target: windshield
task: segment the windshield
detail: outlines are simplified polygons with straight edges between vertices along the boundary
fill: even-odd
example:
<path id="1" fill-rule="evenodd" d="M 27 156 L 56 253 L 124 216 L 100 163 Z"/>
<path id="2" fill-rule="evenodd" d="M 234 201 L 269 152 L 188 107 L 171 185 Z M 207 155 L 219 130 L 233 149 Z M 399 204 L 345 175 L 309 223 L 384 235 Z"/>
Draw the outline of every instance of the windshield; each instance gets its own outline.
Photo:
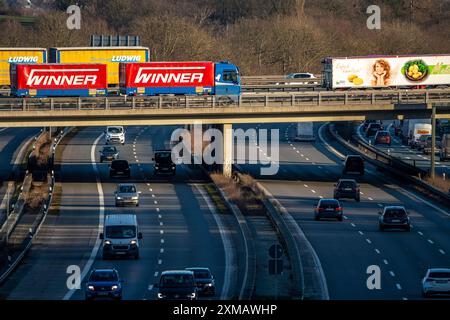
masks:
<path id="1" fill-rule="evenodd" d="M 358 165 L 362 163 L 362 159 L 360 158 L 356 158 L 352 157 L 354 158 L 348 158 L 348 160 L 350 163 L 350 164 L 354 165 Z"/>
<path id="2" fill-rule="evenodd" d="M 339 205 L 337 201 L 329 200 L 325 201 L 321 201 L 319 207 L 325 209 L 333 209 L 339 207 Z"/>
<path id="3" fill-rule="evenodd" d="M 339 187 L 343 188 L 347 188 L 351 187 L 352 188 L 356 186 L 356 183 L 351 181 L 342 181 L 339 185 Z"/>
<path id="4" fill-rule="evenodd" d="M 210 273 L 208 271 L 204 270 L 195 270 L 193 271 L 194 273 L 194 277 L 200 279 L 210 279 L 211 277 Z"/>
<path id="5" fill-rule="evenodd" d="M 429 275 L 430 278 L 450 278 L 450 272 L 431 272 Z"/>
<path id="6" fill-rule="evenodd" d="M 390 133 L 386 132 L 379 131 L 378 134 L 378 136 L 388 136 L 389 134 Z"/>
<path id="7" fill-rule="evenodd" d="M 105 152 L 116 152 L 116 148 L 114 147 L 104 147 L 103 150 Z"/>
<path id="8" fill-rule="evenodd" d="M 124 169 L 128 168 L 128 162 L 124 160 L 120 161 L 113 161 L 111 165 L 113 168 L 120 169 Z"/>
<path id="9" fill-rule="evenodd" d="M 117 273 L 109 271 L 104 271 L 106 272 L 95 272 L 91 275 L 90 280 L 92 282 L 113 282 L 118 281 Z"/>
<path id="10" fill-rule="evenodd" d="M 163 153 L 157 153 L 155 154 L 155 158 L 156 162 L 161 163 L 170 163 L 171 161 L 171 152 L 165 152 Z"/>
<path id="11" fill-rule="evenodd" d="M 406 212 L 402 209 L 390 209 L 385 211 L 385 217 L 394 218 L 399 218 L 404 217 L 406 216 Z"/>
<path id="12" fill-rule="evenodd" d="M 175 274 L 173 275 L 166 275 L 162 276 L 160 283 L 161 288 L 162 287 L 170 288 L 179 287 L 193 287 L 194 285 L 193 277 L 191 275 L 183 274 Z"/>
<path id="13" fill-rule="evenodd" d="M 122 239 L 135 238 L 136 236 L 136 227 L 134 226 L 125 226 L 121 225 L 119 226 L 107 226 L 106 229 L 106 238 L 115 239 Z"/>
<path id="14" fill-rule="evenodd" d="M 238 73 L 234 70 L 225 70 L 224 73 L 223 80 L 225 81 L 229 81 L 234 83 L 238 83 Z"/>
<path id="15" fill-rule="evenodd" d="M 108 128 L 108 132 L 111 133 L 115 134 L 122 133 L 123 131 L 123 129 L 121 128 L 115 127 L 111 127 L 113 128 Z"/>
<path id="16" fill-rule="evenodd" d="M 125 186 L 120 186 L 119 191 L 121 193 L 136 193 L 136 189 L 135 186 L 129 185 Z"/>

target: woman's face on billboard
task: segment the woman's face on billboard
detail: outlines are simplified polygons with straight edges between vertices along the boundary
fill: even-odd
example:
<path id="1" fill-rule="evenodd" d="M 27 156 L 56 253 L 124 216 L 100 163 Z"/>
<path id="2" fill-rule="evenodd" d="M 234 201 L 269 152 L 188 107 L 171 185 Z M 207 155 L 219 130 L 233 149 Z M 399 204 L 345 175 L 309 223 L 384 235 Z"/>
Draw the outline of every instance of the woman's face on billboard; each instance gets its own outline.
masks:
<path id="1" fill-rule="evenodd" d="M 384 72 L 384 68 L 380 63 L 376 63 L 375 68 L 376 73 L 381 74 Z"/>

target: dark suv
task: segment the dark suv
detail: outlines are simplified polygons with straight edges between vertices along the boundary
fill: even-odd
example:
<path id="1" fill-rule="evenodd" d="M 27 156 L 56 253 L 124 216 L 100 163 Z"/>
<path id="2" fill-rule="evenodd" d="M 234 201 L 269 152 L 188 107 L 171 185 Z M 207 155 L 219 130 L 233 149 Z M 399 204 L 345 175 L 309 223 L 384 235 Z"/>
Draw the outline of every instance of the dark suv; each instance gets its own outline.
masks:
<path id="1" fill-rule="evenodd" d="M 194 278 L 197 286 L 198 292 L 199 294 L 203 294 L 206 295 L 206 294 L 214 296 L 215 294 L 215 279 L 211 272 L 209 268 L 201 267 L 194 267 L 190 268 L 186 268 L 186 270 L 191 271 L 194 273 Z"/>
<path id="2" fill-rule="evenodd" d="M 339 200 L 341 198 L 346 198 L 355 199 L 358 203 L 360 200 L 360 188 L 356 181 L 353 179 L 340 179 L 337 184 L 333 185 L 335 186 L 334 193 L 334 198 Z"/>
<path id="3" fill-rule="evenodd" d="M 379 228 L 381 232 L 388 228 L 403 229 L 409 232 L 411 229 L 410 219 L 406 210 L 403 206 L 386 206 L 381 213 L 379 211 L 380 216 L 379 221 Z"/>
<path id="4" fill-rule="evenodd" d="M 91 273 L 85 287 L 85 300 L 91 300 L 100 297 L 117 299 L 118 300 L 122 299 L 122 282 L 119 277 L 118 271 L 115 269 L 94 269 Z"/>
<path id="5" fill-rule="evenodd" d="M 383 130 L 383 128 L 381 124 L 377 123 L 373 123 L 369 124 L 365 132 L 365 136 L 367 137 L 371 137 L 375 135 L 379 130 Z"/>
<path id="6" fill-rule="evenodd" d="M 319 220 L 322 218 L 334 218 L 340 221 L 344 220 L 343 219 L 343 210 L 338 200 L 334 199 L 320 199 L 318 203 L 314 207 L 315 209 L 314 214 L 314 218 L 315 220 Z"/>
<path id="7" fill-rule="evenodd" d="M 362 157 L 358 155 L 349 155 L 345 158 L 344 163 L 343 175 L 344 174 L 351 173 L 359 173 L 360 175 L 364 175 L 364 161 Z"/>
<path id="8" fill-rule="evenodd" d="M 115 146 L 104 146 L 100 152 L 100 162 L 102 162 L 105 160 L 114 160 L 118 159 L 119 152 L 118 151 Z"/>
<path id="9" fill-rule="evenodd" d="M 130 166 L 127 160 L 113 160 L 110 165 L 110 170 L 109 174 L 111 178 L 114 177 L 125 177 L 129 178 L 130 176 Z"/>
<path id="10" fill-rule="evenodd" d="M 197 293 L 197 289 L 194 277 L 194 273 L 192 271 L 184 270 L 175 270 L 171 271 L 162 271 L 159 283 L 155 284 L 154 287 L 158 288 L 158 292 L 157 297 L 161 300 L 196 300 L 198 296 Z"/>
<path id="11" fill-rule="evenodd" d="M 152 159 L 155 163 L 154 164 L 154 174 L 167 173 L 174 175 L 175 175 L 176 171 L 176 166 L 174 162 L 172 160 L 172 154 L 171 150 L 156 150 Z"/>

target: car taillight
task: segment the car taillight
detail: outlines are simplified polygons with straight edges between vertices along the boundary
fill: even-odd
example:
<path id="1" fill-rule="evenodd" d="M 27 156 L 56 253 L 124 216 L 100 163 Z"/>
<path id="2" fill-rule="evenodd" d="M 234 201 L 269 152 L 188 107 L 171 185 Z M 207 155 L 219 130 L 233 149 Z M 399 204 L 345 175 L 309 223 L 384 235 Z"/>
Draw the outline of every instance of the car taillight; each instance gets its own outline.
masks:
<path id="1" fill-rule="evenodd" d="M 335 211 L 341 212 L 342 211 L 342 207 L 339 207 L 335 208 Z"/>
<path id="2" fill-rule="evenodd" d="M 319 207 L 318 210 L 320 212 L 321 212 L 325 209 L 320 207 Z"/>

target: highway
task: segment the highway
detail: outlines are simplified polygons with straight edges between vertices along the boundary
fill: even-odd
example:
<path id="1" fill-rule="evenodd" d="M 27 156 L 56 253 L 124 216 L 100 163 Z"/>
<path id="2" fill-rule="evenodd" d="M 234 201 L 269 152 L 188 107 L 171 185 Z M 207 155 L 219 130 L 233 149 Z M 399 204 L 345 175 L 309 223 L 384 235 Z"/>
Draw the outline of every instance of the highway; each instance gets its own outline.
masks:
<path id="1" fill-rule="evenodd" d="M 314 221 L 313 216 L 313 206 L 320 197 L 333 197 L 333 185 L 342 175 L 342 157 L 349 152 L 330 138 L 323 124 L 315 124 L 316 143 L 294 142 L 296 127 L 292 124 L 274 124 L 272 125 L 261 125 L 257 128 L 280 128 L 280 170 L 276 176 L 260 176 L 260 165 L 240 165 L 243 169 L 258 179 L 289 212 L 303 231 L 319 258 L 330 299 L 421 299 L 421 280 L 428 267 L 449 267 L 450 241 L 450 215 L 447 210 L 435 203 L 431 203 L 388 178 L 371 166 L 366 166 L 366 175 L 362 178 L 355 178 L 360 182 L 362 195 L 360 204 L 350 200 L 341 200 L 344 210 L 345 218 L 343 222 L 333 221 Z M 378 232 L 378 212 L 384 205 L 403 204 L 409 211 L 413 227 L 410 233 L 394 231 Z M 378 265 L 382 273 L 380 290 L 368 290 L 366 283 L 369 276 L 366 271 L 370 265 Z M 260 153 L 269 155 L 263 149 Z"/>
<path id="2" fill-rule="evenodd" d="M 379 144 L 374 147 L 385 153 L 398 158 L 402 160 L 407 163 L 415 165 L 420 168 L 426 170 L 430 170 L 431 160 L 431 154 L 426 155 L 421 151 L 416 150 L 418 149 L 413 149 L 408 146 L 402 144 L 400 138 L 394 135 L 394 131 L 392 127 L 393 122 L 389 121 L 384 121 L 383 124 L 387 130 L 391 133 L 392 138 L 392 142 L 391 146 Z M 436 154 L 435 161 L 436 174 L 441 176 L 444 172 L 447 177 L 450 173 L 450 162 L 446 161 L 439 161 L 439 154 Z M 360 126 L 355 129 L 360 139 L 361 139 L 368 143 L 369 139 L 373 145 L 374 137 L 366 138 Z"/>
<path id="3" fill-rule="evenodd" d="M 124 146 L 118 146 L 120 153 L 119 158 L 130 160 L 132 174 L 131 179 L 110 179 L 108 173 L 108 163 L 99 164 L 99 151 L 104 142 L 101 127 L 88 127 L 77 131 L 62 147 L 63 151 L 59 180 L 62 186 L 62 198 L 59 212 L 48 216 L 30 252 L 24 261 L 0 289 L 0 295 L 7 299 L 84 299 L 83 290 L 68 290 L 66 268 L 71 265 L 79 266 L 84 276 L 93 268 L 116 267 L 124 281 L 124 299 L 139 300 L 156 298 L 156 291 L 153 287 L 162 271 L 197 266 L 205 266 L 211 269 L 216 278 L 216 299 L 235 297 L 240 289 L 243 262 L 239 235 L 234 217 L 230 215 L 217 214 L 203 186 L 206 180 L 201 170 L 182 165 L 178 166 L 176 178 L 153 177 L 152 150 L 168 147 L 167 143 L 172 132 L 176 127 L 161 127 L 128 127 L 126 135 L 127 141 Z M 109 213 L 136 213 L 143 236 L 139 260 L 102 260 L 98 237 L 104 216 Z M 124 180 L 135 183 L 142 193 L 140 207 L 115 208 L 113 194 L 116 184 Z"/>
<path id="4" fill-rule="evenodd" d="M 8 189 L 8 182 L 16 164 L 20 165 L 21 159 L 17 156 L 24 153 L 26 142 L 38 133 L 40 129 L 34 128 L 0 128 L 0 183 L 1 181 L 0 190 L 0 222 L 3 222 L 3 215 L 6 209 L 7 198 L 6 193 Z M 9 192 L 11 195 L 12 189 L 12 183 L 9 187 Z"/>

